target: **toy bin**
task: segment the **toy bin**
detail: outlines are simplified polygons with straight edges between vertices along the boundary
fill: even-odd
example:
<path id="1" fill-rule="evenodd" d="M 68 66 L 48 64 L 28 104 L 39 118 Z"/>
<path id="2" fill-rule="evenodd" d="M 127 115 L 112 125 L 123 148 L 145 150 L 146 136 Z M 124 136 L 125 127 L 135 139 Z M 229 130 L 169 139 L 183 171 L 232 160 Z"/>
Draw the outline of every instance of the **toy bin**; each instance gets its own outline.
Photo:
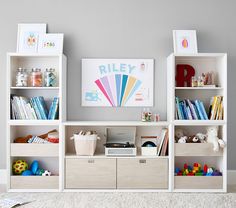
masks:
<path id="1" fill-rule="evenodd" d="M 98 135 L 94 134 L 90 135 L 84 135 L 74 134 L 72 138 L 71 136 L 71 139 L 74 140 L 75 149 L 76 151 L 76 155 L 85 156 L 93 156 L 95 152 L 96 148 L 97 139 L 99 139 Z"/>

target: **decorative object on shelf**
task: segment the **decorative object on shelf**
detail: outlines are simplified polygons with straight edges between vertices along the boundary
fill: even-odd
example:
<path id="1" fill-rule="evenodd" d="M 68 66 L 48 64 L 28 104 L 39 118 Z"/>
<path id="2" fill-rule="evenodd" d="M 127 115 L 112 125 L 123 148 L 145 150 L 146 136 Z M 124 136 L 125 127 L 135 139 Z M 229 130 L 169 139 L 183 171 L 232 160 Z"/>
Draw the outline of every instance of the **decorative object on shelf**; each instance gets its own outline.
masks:
<path id="1" fill-rule="evenodd" d="M 198 53 L 197 44 L 196 30 L 173 30 L 173 39 L 174 49 L 174 53 L 187 54 L 193 54 Z"/>
<path id="2" fill-rule="evenodd" d="M 17 45 L 17 52 L 21 52 L 36 53 L 38 49 L 39 37 L 40 34 L 45 34 L 47 25 L 45 24 L 18 24 L 18 28 Z"/>
<path id="3" fill-rule="evenodd" d="M 224 118 L 224 107 L 223 96 L 214 96 L 213 98 L 212 96 L 210 103 L 209 112 L 208 116 L 210 120 L 223 120 Z"/>
<path id="4" fill-rule="evenodd" d="M 21 175 L 24 171 L 28 169 L 28 163 L 24 160 L 18 160 L 14 162 L 13 163 L 12 168 L 13 174 L 17 175 Z"/>
<path id="5" fill-rule="evenodd" d="M 96 131 L 90 131 L 84 132 L 86 131 L 81 131 L 78 133 L 73 135 L 73 136 L 69 139 L 74 140 L 74 144 L 77 156 L 78 155 L 85 155 L 90 156 L 94 155 L 96 148 L 97 140 L 101 138 L 97 135 Z"/>
<path id="6" fill-rule="evenodd" d="M 195 74 L 195 70 L 191 65 L 185 64 L 177 64 L 176 69 L 176 78 L 175 76 L 176 82 L 176 86 L 179 87 L 186 87 L 184 86 L 190 87 L 192 84 L 192 78 Z"/>
<path id="7" fill-rule="evenodd" d="M 191 81 L 191 87 L 198 87 L 198 82 L 196 77 L 194 76 L 192 76 Z"/>
<path id="8" fill-rule="evenodd" d="M 43 85 L 43 75 L 41 71 L 41 69 L 37 68 L 32 68 L 29 79 L 30 86 L 33 87 L 42 87 Z"/>
<path id="9" fill-rule="evenodd" d="M 142 121 L 145 122 L 151 122 L 152 120 L 152 113 L 149 108 L 144 108 L 142 112 L 142 116 L 140 117 L 142 117 Z"/>
<path id="10" fill-rule="evenodd" d="M 194 163 L 193 166 L 190 166 L 186 163 L 185 162 L 183 169 L 178 168 L 175 168 L 175 176 L 222 176 L 222 173 L 216 169 L 212 167 L 209 168 L 206 164 L 203 166 L 203 170 L 200 163 Z"/>
<path id="11" fill-rule="evenodd" d="M 110 106 L 114 107 L 137 106 L 153 106 L 153 83 L 154 63 L 154 59 L 82 59 L 82 106 Z"/>
<path id="12" fill-rule="evenodd" d="M 48 137 L 47 140 L 52 143 L 59 143 L 59 135 L 58 131 L 53 131 L 55 132 L 48 133 Z"/>
<path id="13" fill-rule="evenodd" d="M 47 68 L 44 74 L 44 86 L 47 87 L 55 87 L 57 83 L 56 75 L 55 70 L 54 68 Z"/>
<path id="14" fill-rule="evenodd" d="M 41 53 L 48 53 L 46 54 L 52 53 L 56 54 L 57 53 L 59 54 L 63 53 L 63 42 L 64 34 L 41 34 L 39 35 L 39 39 L 38 52 Z"/>
<path id="15" fill-rule="evenodd" d="M 18 68 L 16 74 L 16 87 L 27 87 L 28 85 L 28 75 L 27 70 L 22 68 Z"/>
<path id="16" fill-rule="evenodd" d="M 156 113 L 154 115 L 154 122 L 159 122 L 160 120 L 160 114 Z"/>
<path id="17" fill-rule="evenodd" d="M 199 76 L 197 80 L 198 86 L 199 87 L 203 87 L 204 85 L 204 78 L 201 76 Z"/>
<path id="18" fill-rule="evenodd" d="M 199 100 L 191 101 L 193 100 L 186 99 L 180 100 L 177 96 L 176 98 L 176 119 L 181 120 L 208 120 L 208 116 L 207 116 L 205 108 L 203 102 Z"/>
<path id="19" fill-rule="evenodd" d="M 157 136 L 141 136 L 141 153 L 144 157 L 145 156 L 157 155 Z"/>
<path id="20" fill-rule="evenodd" d="M 218 134 L 218 128 L 220 127 L 216 126 L 209 126 L 211 127 L 207 127 L 206 140 L 208 143 L 212 143 L 213 145 L 213 150 L 215 151 L 219 151 L 219 148 L 224 148 L 225 146 L 225 142 L 221 139 L 219 139 Z"/>

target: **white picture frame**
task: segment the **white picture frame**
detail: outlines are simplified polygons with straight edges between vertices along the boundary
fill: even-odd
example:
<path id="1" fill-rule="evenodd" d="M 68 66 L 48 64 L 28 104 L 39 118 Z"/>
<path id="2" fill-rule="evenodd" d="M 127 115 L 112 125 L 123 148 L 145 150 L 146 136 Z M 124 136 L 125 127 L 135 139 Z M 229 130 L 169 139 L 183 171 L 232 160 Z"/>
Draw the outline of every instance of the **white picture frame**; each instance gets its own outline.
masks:
<path id="1" fill-rule="evenodd" d="M 173 30 L 173 37 L 174 53 L 179 54 L 193 54 L 198 53 L 197 43 L 196 30 Z"/>
<path id="2" fill-rule="evenodd" d="M 40 34 L 39 37 L 38 52 L 41 53 L 52 53 L 56 54 L 56 53 L 60 54 L 63 53 L 63 44 L 64 34 L 60 33 L 56 34 L 51 33 L 49 34 Z"/>
<path id="3" fill-rule="evenodd" d="M 154 102 L 154 59 L 82 59 L 82 80 L 81 105 L 88 107 L 152 107 Z"/>
<path id="4" fill-rule="evenodd" d="M 47 24 L 46 23 L 38 24 L 39 23 L 33 24 L 24 23 L 22 24 L 18 24 L 17 44 L 17 52 L 28 53 L 37 53 L 38 49 L 38 45 L 39 37 L 40 34 L 46 34 L 47 26 Z"/>

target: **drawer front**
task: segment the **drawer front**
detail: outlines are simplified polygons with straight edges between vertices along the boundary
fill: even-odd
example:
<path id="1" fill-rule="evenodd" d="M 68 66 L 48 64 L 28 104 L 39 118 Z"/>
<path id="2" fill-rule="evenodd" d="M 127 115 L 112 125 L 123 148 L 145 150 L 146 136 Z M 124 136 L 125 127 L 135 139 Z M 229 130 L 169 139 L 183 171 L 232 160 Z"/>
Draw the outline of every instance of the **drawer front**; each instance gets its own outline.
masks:
<path id="1" fill-rule="evenodd" d="M 159 189 L 167 189 L 168 187 L 168 159 L 162 159 L 155 158 L 151 159 L 137 159 L 135 158 L 125 159 L 119 158 L 121 159 L 117 159 L 117 188 L 125 188 L 129 189 L 136 188 Z"/>
<path id="2" fill-rule="evenodd" d="M 89 159 L 66 159 L 66 171 L 65 175 L 66 179 L 66 188 L 116 188 L 116 159 L 91 159 L 87 158 Z"/>

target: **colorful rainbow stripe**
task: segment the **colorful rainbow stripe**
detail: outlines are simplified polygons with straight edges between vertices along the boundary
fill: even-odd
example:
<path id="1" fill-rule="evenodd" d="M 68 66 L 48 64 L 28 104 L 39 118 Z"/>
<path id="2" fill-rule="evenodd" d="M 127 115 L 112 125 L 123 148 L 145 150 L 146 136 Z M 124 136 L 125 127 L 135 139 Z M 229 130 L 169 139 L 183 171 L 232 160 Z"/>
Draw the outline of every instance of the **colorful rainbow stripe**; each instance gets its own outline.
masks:
<path id="1" fill-rule="evenodd" d="M 125 106 L 127 102 L 134 94 L 139 88 L 141 86 L 142 82 L 134 77 L 128 75 L 122 74 L 114 74 L 109 76 L 105 76 L 95 81 L 96 84 L 108 101 L 113 107 L 118 106 Z"/>

